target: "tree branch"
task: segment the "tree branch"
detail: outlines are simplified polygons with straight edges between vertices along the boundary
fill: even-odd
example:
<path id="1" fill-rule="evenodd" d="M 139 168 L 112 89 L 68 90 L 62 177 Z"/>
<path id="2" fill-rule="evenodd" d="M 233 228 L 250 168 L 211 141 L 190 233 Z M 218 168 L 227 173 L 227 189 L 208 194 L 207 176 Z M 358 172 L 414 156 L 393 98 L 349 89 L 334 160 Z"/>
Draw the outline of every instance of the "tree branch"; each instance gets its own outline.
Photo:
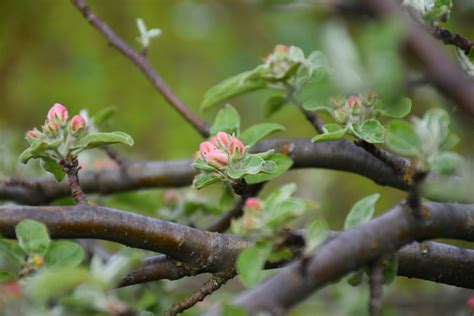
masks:
<path id="1" fill-rule="evenodd" d="M 371 316 L 382 316 L 383 299 L 383 280 L 384 282 L 383 266 L 379 258 L 370 267 L 369 283 L 370 287 L 369 310 Z"/>
<path id="2" fill-rule="evenodd" d="M 402 12 L 400 7 L 396 1 L 390 0 L 381 1 L 377 0 L 366 0 L 365 2 L 368 8 L 375 14 L 382 17 L 397 18 L 407 31 L 406 38 L 406 43 L 408 47 L 421 62 L 425 66 L 427 75 L 430 77 L 434 85 L 444 94 L 455 102 L 464 112 L 472 117 L 474 116 L 474 84 L 466 76 L 462 71 L 440 48 L 430 33 L 419 24 Z"/>
<path id="3" fill-rule="evenodd" d="M 293 168 L 321 168 L 352 172 L 366 177 L 381 185 L 386 185 L 406 191 L 410 186 L 401 176 L 396 174 L 390 167 L 369 153 L 355 145 L 350 141 L 343 141 L 312 143 L 309 139 L 296 138 L 298 139 L 277 139 L 264 141 L 258 144 L 253 148 L 253 152 L 261 152 L 272 149 L 289 156 L 294 160 Z M 196 172 L 191 166 L 192 160 L 178 160 L 176 161 L 162 161 L 136 162 L 127 164 L 123 172 L 119 168 L 95 170 L 82 170 L 81 175 L 81 187 L 87 193 L 95 193 L 108 194 L 145 188 L 178 187 L 190 185 Z M 35 180 L 26 180 L 8 179 L 0 180 L 0 199 L 10 200 L 25 204 L 35 205 L 44 204 L 69 194 L 69 187 L 66 182 L 57 183 L 52 177 L 46 177 Z M 407 168 L 410 162 L 406 159 L 399 157 L 399 161 L 405 161 Z"/>
<path id="4" fill-rule="evenodd" d="M 400 205 L 368 223 L 360 225 L 342 233 L 337 237 L 317 249 L 312 257 L 295 262 L 263 282 L 258 286 L 244 292 L 235 299 L 234 303 L 246 309 L 249 313 L 254 314 L 258 312 L 271 312 L 275 310 L 286 310 L 303 300 L 315 291 L 332 281 L 336 280 L 350 272 L 359 269 L 383 255 L 394 253 L 400 248 L 414 240 L 422 240 L 432 238 L 450 238 L 474 241 L 474 224 L 471 219 L 474 214 L 474 205 L 430 203 L 423 204 L 423 220 L 417 219 L 406 206 Z M 210 315 L 216 314 L 214 310 Z"/>
<path id="5" fill-rule="evenodd" d="M 193 306 L 197 303 L 204 300 L 204 298 L 216 291 L 229 280 L 235 276 L 234 272 L 218 273 L 215 274 L 199 288 L 199 290 L 194 293 L 181 302 L 175 304 L 167 311 L 165 313 L 166 316 L 172 316 L 176 315 Z"/>
<path id="6" fill-rule="evenodd" d="M 104 36 L 110 45 L 114 47 L 122 54 L 133 63 L 142 71 L 153 86 L 176 111 L 189 123 L 198 131 L 201 136 L 206 137 L 210 136 L 208 125 L 195 114 L 177 97 L 171 89 L 156 72 L 143 55 L 135 51 L 131 48 L 116 34 L 111 30 L 109 26 L 90 10 L 83 0 L 72 0 L 72 2 L 92 26 Z"/>
<path id="7" fill-rule="evenodd" d="M 435 38 L 440 40 L 446 45 L 452 45 L 459 48 L 463 50 L 466 55 L 468 55 L 474 44 L 473 42 L 466 38 L 465 38 L 458 34 L 455 34 L 444 28 L 439 25 L 435 25 L 433 34 Z"/>

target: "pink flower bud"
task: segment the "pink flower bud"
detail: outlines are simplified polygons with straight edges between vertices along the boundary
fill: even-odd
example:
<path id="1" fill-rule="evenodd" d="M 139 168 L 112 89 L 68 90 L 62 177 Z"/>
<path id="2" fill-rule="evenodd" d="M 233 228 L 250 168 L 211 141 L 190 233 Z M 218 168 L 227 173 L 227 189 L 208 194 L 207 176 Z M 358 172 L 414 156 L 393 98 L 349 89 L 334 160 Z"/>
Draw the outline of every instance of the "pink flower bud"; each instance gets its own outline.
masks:
<path id="1" fill-rule="evenodd" d="M 49 136 L 56 136 L 58 133 L 59 128 L 60 128 L 57 122 L 53 121 L 48 121 L 48 119 L 42 127 L 43 133 L 47 134 Z"/>
<path id="2" fill-rule="evenodd" d="M 289 47 L 285 45 L 281 44 L 279 44 L 274 47 L 274 53 L 284 55 L 288 55 L 289 53 Z"/>
<path id="3" fill-rule="evenodd" d="M 228 152 L 230 156 L 231 157 L 235 159 L 239 159 L 243 157 L 245 153 L 245 147 L 243 143 L 238 139 L 233 137 L 230 142 L 228 146 Z"/>
<path id="4" fill-rule="evenodd" d="M 80 115 L 76 115 L 71 119 L 70 124 L 70 130 L 72 134 L 77 134 L 81 132 L 87 127 L 87 123 L 85 119 Z"/>
<path id="5" fill-rule="evenodd" d="M 360 114 L 362 103 L 362 102 L 359 97 L 355 96 L 350 96 L 347 100 L 346 102 L 352 114 Z"/>
<path id="6" fill-rule="evenodd" d="M 218 132 L 215 136 L 211 138 L 211 142 L 217 147 L 227 147 L 229 140 L 229 139 L 233 138 L 231 136 L 224 132 Z"/>
<path id="7" fill-rule="evenodd" d="M 470 311 L 474 311 L 474 295 L 471 296 L 467 299 L 466 304 L 468 308 Z"/>
<path id="8" fill-rule="evenodd" d="M 248 210 L 259 211 L 263 209 L 263 204 L 261 200 L 257 198 L 249 198 L 247 199 L 246 199 L 244 207 Z"/>
<path id="9" fill-rule="evenodd" d="M 53 121 L 58 120 L 62 125 L 66 124 L 68 117 L 68 112 L 66 108 L 62 105 L 58 103 L 56 103 L 51 108 L 48 113 L 47 116 L 48 121 L 52 122 Z"/>
<path id="10" fill-rule="evenodd" d="M 31 142 L 37 140 L 39 135 L 38 136 L 38 131 L 34 130 L 30 130 L 26 132 L 26 139 Z"/>
<path id="11" fill-rule="evenodd" d="M 225 168 L 228 164 L 228 155 L 224 152 L 218 149 L 216 149 L 207 153 L 205 157 L 206 162 L 210 165 L 217 168 Z"/>
<path id="12" fill-rule="evenodd" d="M 213 143 L 209 141 L 204 141 L 206 142 L 202 142 L 199 147 L 200 149 L 200 153 L 203 159 L 206 160 L 206 156 L 212 151 L 217 149 L 217 148 Z"/>
<path id="13" fill-rule="evenodd" d="M 363 97 L 364 105 L 368 107 L 372 106 L 375 102 L 377 97 L 375 93 L 373 91 L 369 90 L 367 90 L 363 95 Z"/>
<path id="14" fill-rule="evenodd" d="M 20 285 L 15 281 L 11 281 L 6 283 L 2 286 L 4 293 L 8 296 L 17 297 L 21 297 L 22 295 L 22 291 Z"/>

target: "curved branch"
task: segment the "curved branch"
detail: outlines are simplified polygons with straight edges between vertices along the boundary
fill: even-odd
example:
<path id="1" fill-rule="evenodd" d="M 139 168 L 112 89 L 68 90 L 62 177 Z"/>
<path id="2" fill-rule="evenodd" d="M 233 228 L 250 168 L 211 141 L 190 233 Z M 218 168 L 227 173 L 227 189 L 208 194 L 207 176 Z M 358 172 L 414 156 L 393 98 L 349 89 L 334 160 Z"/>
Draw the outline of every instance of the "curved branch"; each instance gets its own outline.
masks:
<path id="1" fill-rule="evenodd" d="M 289 156 L 294 160 L 293 168 L 324 168 L 352 172 L 366 177 L 381 185 L 385 185 L 404 190 L 408 190 L 408 184 L 404 181 L 402 176 L 393 171 L 392 168 L 350 141 L 340 141 L 313 143 L 308 139 L 298 138 L 296 139 L 277 139 L 264 141 L 258 144 L 253 148 L 253 152 L 261 152 L 272 149 Z M 178 160 L 176 161 L 157 161 L 128 163 L 121 169 L 83 170 L 80 175 L 82 189 L 87 193 L 97 193 L 106 194 L 134 190 L 143 188 L 174 187 L 190 186 L 196 171 L 191 168 L 191 160 Z M 28 181 L 11 179 L 0 181 L 0 199 L 10 200 L 25 204 L 39 205 L 47 203 L 61 197 L 69 196 L 69 188 L 66 182 L 57 183 L 52 177 L 45 177 L 37 180 Z M 403 157 L 392 156 L 398 160 L 399 165 L 409 166 L 409 161 Z"/>
<path id="2" fill-rule="evenodd" d="M 0 207 L 0 234 L 7 238 L 15 238 L 15 225 L 23 219 L 32 219 L 44 223 L 48 228 L 51 238 L 57 239 L 66 238 L 102 239 L 119 243 L 127 246 L 159 252 L 170 256 L 177 260 L 208 269 L 212 272 L 233 269 L 234 261 L 228 258 L 236 258 L 240 250 L 248 244 L 235 235 L 213 233 L 196 229 L 183 225 L 173 223 L 136 214 L 98 206 L 78 206 L 63 207 L 32 207 L 22 206 Z"/>
<path id="3" fill-rule="evenodd" d="M 203 121 L 186 106 L 174 93 L 171 89 L 156 72 L 143 55 L 136 52 L 131 48 L 116 34 L 111 30 L 109 26 L 90 10 L 83 0 L 72 0 L 72 2 L 92 26 L 100 32 L 106 39 L 110 45 L 114 47 L 141 70 L 154 87 L 174 109 L 204 137 L 210 136 L 208 124 Z"/>
<path id="4" fill-rule="evenodd" d="M 258 286 L 244 292 L 235 299 L 234 303 L 244 308 L 252 314 L 259 312 L 267 312 L 287 310 L 330 282 L 336 280 L 350 272 L 359 269 L 383 255 L 392 253 L 414 240 L 421 240 L 438 237 L 474 241 L 474 223 L 471 218 L 474 214 L 474 205 L 448 204 L 434 203 L 430 202 L 423 205 L 423 219 L 419 220 L 411 214 L 410 210 L 402 205 L 396 207 L 379 217 L 367 223 L 341 233 L 338 237 L 319 247 L 313 256 L 296 262 L 266 280 Z"/>

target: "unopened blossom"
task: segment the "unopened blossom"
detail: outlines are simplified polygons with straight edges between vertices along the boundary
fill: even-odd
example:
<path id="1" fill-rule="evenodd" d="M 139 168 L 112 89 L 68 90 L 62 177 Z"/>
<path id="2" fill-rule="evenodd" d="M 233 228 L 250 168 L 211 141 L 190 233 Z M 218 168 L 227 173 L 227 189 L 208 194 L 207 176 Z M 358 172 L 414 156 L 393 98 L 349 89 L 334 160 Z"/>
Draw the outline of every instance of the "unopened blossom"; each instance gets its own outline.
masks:
<path id="1" fill-rule="evenodd" d="M 474 311 L 474 295 L 472 296 L 471 296 L 467 299 L 466 304 L 468 308 L 470 311 Z"/>
<path id="2" fill-rule="evenodd" d="M 245 146 L 243 143 L 243 142 L 236 138 L 232 138 L 228 146 L 228 152 L 230 157 L 234 159 L 239 159 L 243 157 L 245 153 Z"/>
<path id="3" fill-rule="evenodd" d="M 228 155 L 224 152 L 218 149 L 217 149 L 210 151 L 205 157 L 206 162 L 210 165 L 214 167 L 219 168 L 221 169 L 226 167 L 228 164 Z"/>
<path id="4" fill-rule="evenodd" d="M 61 125 L 65 125 L 67 121 L 68 117 L 68 112 L 66 108 L 62 105 L 58 103 L 57 103 L 52 106 L 48 112 L 47 117 L 47 118 L 49 122 L 53 122 L 58 121 Z"/>
<path id="5" fill-rule="evenodd" d="M 334 115 L 335 120 L 339 123 L 345 123 L 347 120 L 349 116 L 349 114 L 346 108 L 340 108 L 336 110 L 335 110 L 333 115 Z"/>
<path id="6" fill-rule="evenodd" d="M 211 142 L 217 147 L 227 147 L 229 143 L 229 139 L 232 139 L 233 137 L 224 132 L 218 132 L 215 136 L 211 138 Z"/>
<path id="7" fill-rule="evenodd" d="M 339 96 L 332 96 L 329 98 L 329 102 L 332 108 L 337 109 L 343 106 L 345 101 L 345 99 L 343 97 Z"/>
<path id="8" fill-rule="evenodd" d="M 376 95 L 373 91 L 369 90 L 368 90 L 364 92 L 363 97 L 363 102 L 365 106 L 369 107 L 373 105 L 375 103 L 376 99 Z"/>
<path id="9" fill-rule="evenodd" d="M 39 131 L 35 130 L 30 130 L 26 132 L 26 139 L 30 142 L 37 140 L 39 136 Z"/>
<path id="10" fill-rule="evenodd" d="M 274 47 L 274 53 L 284 55 L 288 55 L 290 50 L 288 46 L 281 44 L 279 44 Z"/>
<path id="11" fill-rule="evenodd" d="M 361 110 L 362 104 L 362 102 L 360 98 L 356 96 L 350 96 L 347 100 L 346 102 L 352 114 L 359 114 Z"/>
<path id="12" fill-rule="evenodd" d="M 255 211 L 259 211 L 263 209 L 263 203 L 260 199 L 256 198 L 249 198 L 247 199 L 246 199 L 244 207 L 246 208 L 244 209 Z"/>
<path id="13" fill-rule="evenodd" d="M 57 120 L 47 120 L 43 126 L 42 128 L 44 133 L 45 133 L 50 136 L 55 136 L 57 135 L 60 128 L 59 124 L 58 124 Z"/>
<path id="14" fill-rule="evenodd" d="M 212 151 L 217 149 L 217 148 L 213 143 L 209 141 L 204 141 L 206 142 L 202 142 L 199 147 L 200 150 L 199 151 L 203 159 L 206 160 L 206 156 Z"/>
<path id="15" fill-rule="evenodd" d="M 76 115 L 71 119 L 70 124 L 70 130 L 72 134 L 77 134 L 83 131 L 87 127 L 87 123 L 85 119 L 85 118 L 80 115 Z"/>

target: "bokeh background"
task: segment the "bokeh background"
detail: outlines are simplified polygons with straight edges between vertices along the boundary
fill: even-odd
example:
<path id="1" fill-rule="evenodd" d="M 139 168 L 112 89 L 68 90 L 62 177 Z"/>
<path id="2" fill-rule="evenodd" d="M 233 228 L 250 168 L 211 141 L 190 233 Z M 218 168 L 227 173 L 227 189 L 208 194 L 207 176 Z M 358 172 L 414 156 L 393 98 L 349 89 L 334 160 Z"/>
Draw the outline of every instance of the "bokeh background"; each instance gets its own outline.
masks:
<path id="1" fill-rule="evenodd" d="M 40 125 L 52 104 L 59 102 L 67 106 L 71 114 L 86 108 L 91 114 L 112 105 L 116 110 L 110 129 L 126 131 L 135 139 L 135 145 L 132 149 L 116 147 L 122 154 L 131 159 L 157 160 L 190 158 L 202 139 L 162 98 L 134 65 L 106 43 L 105 39 L 89 25 L 69 1 L 51 0 L 1 0 L 0 5 L 0 176 L 35 176 L 41 174 L 33 162 L 25 167 L 18 164 L 17 157 L 26 144 L 22 134 L 31 127 Z M 321 49 L 328 23 L 343 20 L 356 43 L 367 25 L 374 22 L 361 11 L 339 10 L 331 4 L 344 1 L 304 0 L 296 1 L 234 0 L 220 1 L 148 0 L 92 0 L 87 2 L 99 16 L 132 47 L 139 49 L 135 19 L 141 17 L 149 28 L 160 28 L 163 34 L 151 43 L 148 53 L 149 61 L 180 98 L 196 112 L 207 89 L 227 77 L 255 67 L 278 43 L 299 46 L 307 53 Z M 315 216 L 324 216 L 332 229 L 341 229 L 345 215 L 355 201 L 374 192 L 383 194 L 377 205 L 377 214 L 394 205 L 404 196 L 403 192 L 378 186 L 366 179 L 356 175 L 326 170 L 301 170 L 291 172 L 268 185 L 262 194 L 266 194 L 274 187 L 290 181 L 298 182 L 299 195 L 314 202 Z M 465 300 L 470 293 L 456 288 L 400 278 L 386 290 L 386 315 L 450 315 L 466 313 Z M 367 285 L 352 289 L 343 281 L 317 294 L 294 311 L 291 315 L 357 315 L 366 313 Z M 161 204 L 162 190 L 147 190 L 143 192 L 118 194 L 112 197 L 96 197 L 104 204 L 155 215 Z M 262 105 L 270 93 L 258 92 L 230 100 L 241 114 L 243 127 L 265 120 Z M 315 134 L 296 107 L 286 106 L 270 119 L 287 127 L 285 132 L 275 136 L 309 137 Z M 457 1 L 452 17 L 446 28 L 474 39 L 474 1 Z M 450 104 L 428 85 L 413 87 L 408 84 L 402 91 L 414 100 L 414 114 L 420 115 L 430 107 Z M 468 156 L 473 154 L 473 126 L 459 121 L 454 125 L 462 140 L 457 149 Z M 410 54 L 403 55 L 404 70 L 402 76 L 405 83 L 423 74 Z M 163 291 L 186 294 L 189 289 L 181 287 L 185 281 L 165 283 Z M 217 108 L 199 114 L 209 121 L 213 121 Z M 209 200 L 218 193 L 211 189 L 203 193 Z M 442 47 L 450 54 L 455 58 L 453 48 Z M 228 288 L 239 289 L 238 282 L 233 282 Z"/>

